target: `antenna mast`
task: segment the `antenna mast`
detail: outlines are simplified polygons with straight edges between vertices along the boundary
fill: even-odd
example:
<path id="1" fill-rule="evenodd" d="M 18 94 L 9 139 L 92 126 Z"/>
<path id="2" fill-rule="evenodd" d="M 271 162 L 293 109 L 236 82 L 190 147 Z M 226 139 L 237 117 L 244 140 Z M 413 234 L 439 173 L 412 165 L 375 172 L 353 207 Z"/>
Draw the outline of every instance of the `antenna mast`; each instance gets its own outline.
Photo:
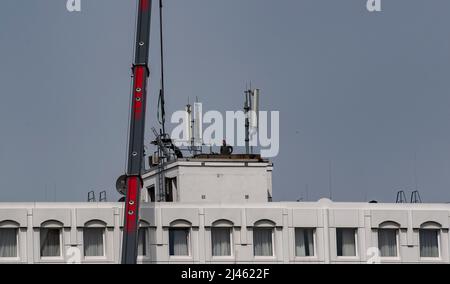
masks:
<path id="1" fill-rule="evenodd" d="M 244 106 L 245 120 L 245 140 L 246 154 L 253 154 L 253 145 L 255 145 L 255 138 L 257 138 L 259 114 L 259 108 L 260 90 L 256 89 L 252 90 L 251 88 L 245 91 L 245 102 Z M 250 146 L 250 141 L 252 141 L 252 146 Z"/>
<path id="2" fill-rule="evenodd" d="M 252 91 L 250 89 L 245 91 L 245 102 L 244 106 L 245 118 L 245 143 L 246 153 L 247 155 L 250 153 L 249 144 L 249 130 L 250 124 L 249 117 L 249 113 L 251 106 L 250 107 L 251 97 L 251 93 Z"/>

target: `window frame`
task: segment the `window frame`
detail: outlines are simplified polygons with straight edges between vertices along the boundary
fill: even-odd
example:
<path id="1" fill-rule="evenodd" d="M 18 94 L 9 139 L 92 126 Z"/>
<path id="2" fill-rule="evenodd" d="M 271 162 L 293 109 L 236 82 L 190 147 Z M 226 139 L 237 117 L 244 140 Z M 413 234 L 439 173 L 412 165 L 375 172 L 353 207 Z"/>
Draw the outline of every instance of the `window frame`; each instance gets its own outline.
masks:
<path id="1" fill-rule="evenodd" d="M 83 229 L 82 236 L 83 234 L 83 256 L 85 260 L 103 260 L 107 259 L 106 242 L 106 240 L 107 228 L 103 226 L 84 226 Z M 86 229 L 102 229 L 102 242 L 103 255 L 99 256 L 88 256 L 86 255 L 85 238 L 84 239 Z"/>
<path id="2" fill-rule="evenodd" d="M 385 260 L 399 260 L 401 259 L 400 252 L 400 235 L 401 231 L 399 227 L 380 227 L 376 229 L 377 241 L 377 248 L 379 252 L 379 255 L 380 259 Z M 382 256 L 380 246 L 379 235 L 380 231 L 384 231 L 395 231 L 396 245 L 396 256 Z"/>
<path id="3" fill-rule="evenodd" d="M 164 190 L 165 190 L 164 194 L 165 202 L 171 203 L 176 202 L 179 200 L 178 186 L 178 177 L 176 176 L 170 177 L 172 176 L 166 176 L 164 180 Z"/>
<path id="4" fill-rule="evenodd" d="M 47 260 L 45 261 L 52 260 L 61 260 L 64 258 L 63 255 L 63 247 L 64 249 L 63 242 L 63 227 L 53 226 L 41 226 L 39 229 L 39 256 L 41 260 Z M 59 247 L 60 255 L 58 256 L 42 256 L 42 247 L 41 232 L 43 229 L 46 230 L 58 230 L 59 232 Z"/>
<path id="5" fill-rule="evenodd" d="M 337 259 L 340 260 L 354 260 L 359 259 L 359 251 L 358 232 L 358 228 L 350 227 L 336 227 L 335 230 L 335 237 L 336 251 L 335 251 Z M 354 234 L 354 241 L 355 251 L 355 255 L 349 256 L 342 256 L 338 255 L 338 230 L 353 230 Z"/>
<path id="6" fill-rule="evenodd" d="M 145 242 L 144 247 L 145 255 L 141 255 L 139 251 L 137 257 L 138 261 L 146 261 L 151 259 L 150 246 L 150 231 L 151 227 L 145 221 L 145 223 L 141 221 L 141 223 L 138 230 L 138 237 L 139 238 L 139 230 L 143 230 L 145 233 Z M 138 238 L 138 246 L 139 246 L 139 241 L 140 241 Z"/>
<path id="7" fill-rule="evenodd" d="M 191 238 L 192 231 L 192 227 L 184 226 L 176 225 L 178 226 L 172 226 L 168 228 L 168 243 L 169 241 L 168 248 L 169 259 L 184 260 L 191 260 L 192 258 L 192 240 L 191 242 L 192 236 Z M 171 255 L 171 249 L 170 244 L 171 246 L 170 237 L 170 231 L 172 230 L 187 230 L 188 234 L 187 235 L 187 247 L 188 255 Z"/>
<path id="8" fill-rule="evenodd" d="M 225 226 L 222 225 L 218 226 L 213 226 L 210 228 L 210 232 L 211 256 L 213 260 L 223 260 L 234 259 L 235 255 L 234 250 L 234 246 L 233 227 L 231 226 Z M 218 256 L 213 254 L 213 237 L 212 237 L 214 228 L 215 229 L 228 229 L 229 231 L 229 239 L 230 251 L 230 255 L 220 255 Z"/>
<path id="9" fill-rule="evenodd" d="M 294 255 L 295 259 L 300 260 L 316 259 L 318 254 L 317 253 L 317 228 L 311 227 L 294 227 L 294 236 L 293 240 L 294 244 Z M 297 233 L 297 229 L 310 230 L 314 231 L 313 232 L 313 255 L 309 256 L 298 256 L 297 253 L 297 248 L 296 250 L 297 245 L 296 241 L 297 239 L 296 235 Z"/>
<path id="10" fill-rule="evenodd" d="M 252 230 L 252 236 L 253 252 L 253 256 L 255 259 L 262 260 L 266 259 L 267 260 L 272 260 L 276 258 L 275 247 L 275 226 L 257 226 L 256 223 Z M 256 230 L 261 229 L 270 229 L 271 231 L 272 255 L 268 256 L 264 256 L 256 255 L 255 250 L 255 228 Z"/>
<path id="11" fill-rule="evenodd" d="M 147 195 L 147 197 L 145 201 L 147 203 L 155 203 L 156 201 L 156 188 L 155 184 L 151 184 L 151 185 L 146 187 Z"/>
<path id="12" fill-rule="evenodd" d="M 0 222 L 0 230 L 5 229 L 10 229 L 15 230 L 16 236 L 16 256 L 14 257 L 1 257 L 0 255 L 0 262 L 20 261 L 20 226 L 16 222 L 10 221 L 4 221 Z"/>
<path id="13" fill-rule="evenodd" d="M 442 245 L 441 240 L 442 229 L 440 228 L 427 228 L 422 227 L 418 229 L 419 247 L 419 257 L 420 259 L 425 261 L 430 260 L 441 260 L 442 258 L 442 254 L 441 249 Z M 420 235 L 421 231 L 436 231 L 437 233 L 437 244 L 438 256 L 436 257 L 423 257 L 422 254 L 422 250 L 421 239 Z"/>

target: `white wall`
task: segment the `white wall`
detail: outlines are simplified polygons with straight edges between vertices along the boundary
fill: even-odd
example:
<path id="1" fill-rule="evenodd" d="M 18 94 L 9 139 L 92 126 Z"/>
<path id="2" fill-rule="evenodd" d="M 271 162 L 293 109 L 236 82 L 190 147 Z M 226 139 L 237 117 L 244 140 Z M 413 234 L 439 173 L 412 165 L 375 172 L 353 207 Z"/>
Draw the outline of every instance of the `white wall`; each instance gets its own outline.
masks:
<path id="1" fill-rule="evenodd" d="M 259 203 L 267 202 L 268 198 L 268 193 L 272 194 L 272 165 L 267 162 L 250 161 L 248 162 L 239 162 L 233 161 L 208 161 L 204 162 L 194 161 L 178 161 L 167 165 L 163 176 L 169 178 L 177 177 L 177 191 L 174 198 L 174 202 L 183 202 L 187 203 L 194 202 L 209 203 L 213 202 L 218 203 Z M 158 193 L 158 178 L 155 170 L 144 175 L 144 187 L 155 185 Z M 145 191 L 142 200 L 149 200 Z"/>
<path id="2" fill-rule="evenodd" d="M 368 248 L 378 247 L 377 228 L 387 221 L 398 224 L 399 232 L 399 257 L 392 259 L 381 259 L 381 262 L 398 263 L 450 263 L 449 254 L 449 223 L 450 205 L 337 203 L 324 200 L 315 203 L 292 203 L 202 204 L 163 203 L 151 205 L 146 204 L 141 212 L 141 218 L 149 233 L 147 257 L 140 258 L 140 262 L 149 263 L 336 263 L 366 263 L 369 258 L 366 254 Z M 0 227 L 7 221 L 15 222 L 19 228 L 19 258 L 11 260 L 0 259 L 0 262 L 25 263 L 65 263 L 68 257 L 63 254 L 62 258 L 48 260 L 40 258 L 39 249 L 39 227 L 46 222 L 51 220 L 61 223 L 62 231 L 63 251 L 76 246 L 83 254 L 83 228 L 88 221 L 96 220 L 103 223 L 106 231 L 105 240 L 106 256 L 100 259 L 85 259 L 82 255 L 81 263 L 118 263 L 120 259 L 120 252 L 122 213 L 122 204 L 118 203 L 0 203 Z M 211 228 L 217 220 L 227 220 L 232 224 L 233 256 L 225 258 L 213 258 L 211 251 Z M 191 257 L 169 257 L 169 243 L 168 230 L 178 220 L 184 220 L 191 228 Z M 253 256 L 253 226 L 260 220 L 265 220 L 274 226 L 274 256 L 267 258 L 257 258 Z M 419 229 L 430 222 L 440 230 L 440 258 L 434 259 L 420 258 L 419 247 Z M 357 233 L 358 256 L 345 258 L 336 256 L 336 228 L 355 228 Z M 303 258 L 295 257 L 295 229 L 300 227 L 315 228 L 315 256 Z"/>

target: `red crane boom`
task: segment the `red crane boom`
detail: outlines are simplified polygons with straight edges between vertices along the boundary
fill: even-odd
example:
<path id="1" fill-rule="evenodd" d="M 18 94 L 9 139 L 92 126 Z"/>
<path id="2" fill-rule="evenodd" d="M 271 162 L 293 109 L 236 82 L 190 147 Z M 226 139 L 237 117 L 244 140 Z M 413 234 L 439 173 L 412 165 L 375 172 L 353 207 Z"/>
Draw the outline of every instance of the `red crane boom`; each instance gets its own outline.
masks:
<path id="1" fill-rule="evenodd" d="M 132 68 L 133 78 L 133 85 L 131 111 L 129 141 L 127 161 L 127 170 L 124 182 L 126 186 L 125 197 L 124 223 L 122 249 L 122 264 L 135 264 L 137 260 L 139 212 L 140 192 L 143 185 L 142 177 L 144 150 L 144 138 L 147 92 L 147 81 L 150 74 L 148 65 L 149 61 L 150 32 L 152 5 L 152 0 L 139 0 L 137 24 L 135 58 Z"/>

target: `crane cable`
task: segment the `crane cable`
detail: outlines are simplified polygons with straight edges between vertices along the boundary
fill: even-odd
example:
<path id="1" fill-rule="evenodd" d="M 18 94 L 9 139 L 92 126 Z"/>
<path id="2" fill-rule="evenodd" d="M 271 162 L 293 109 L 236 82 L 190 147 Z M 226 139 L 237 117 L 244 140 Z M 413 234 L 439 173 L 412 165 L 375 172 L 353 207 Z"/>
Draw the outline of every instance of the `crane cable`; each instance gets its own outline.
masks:
<path id="1" fill-rule="evenodd" d="M 161 59 L 160 57 L 161 69 L 161 87 L 159 95 L 158 104 L 158 108 L 157 112 L 158 122 L 161 124 L 162 128 L 162 133 L 165 134 L 165 101 L 164 97 L 165 93 L 164 76 L 164 53 L 163 32 L 163 9 L 162 0 L 159 0 L 160 23 L 160 53 Z"/>

